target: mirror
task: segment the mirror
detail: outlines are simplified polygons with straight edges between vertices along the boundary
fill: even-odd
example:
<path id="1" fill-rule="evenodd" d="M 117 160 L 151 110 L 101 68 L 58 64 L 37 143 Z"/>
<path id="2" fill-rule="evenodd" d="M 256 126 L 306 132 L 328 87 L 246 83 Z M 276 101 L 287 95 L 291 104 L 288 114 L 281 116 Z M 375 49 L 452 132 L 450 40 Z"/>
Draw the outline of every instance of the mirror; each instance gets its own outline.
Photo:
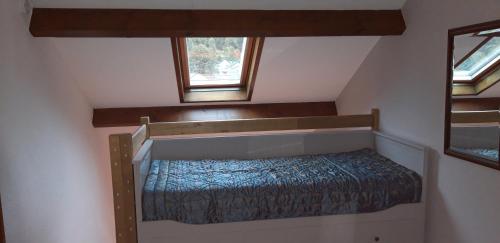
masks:
<path id="1" fill-rule="evenodd" d="M 499 156 L 500 143 L 499 130 L 500 115 L 499 111 L 500 107 L 500 21 L 486 23 L 449 30 L 448 47 L 448 73 L 446 111 L 445 153 L 466 160 L 493 168 L 500 169 Z"/>

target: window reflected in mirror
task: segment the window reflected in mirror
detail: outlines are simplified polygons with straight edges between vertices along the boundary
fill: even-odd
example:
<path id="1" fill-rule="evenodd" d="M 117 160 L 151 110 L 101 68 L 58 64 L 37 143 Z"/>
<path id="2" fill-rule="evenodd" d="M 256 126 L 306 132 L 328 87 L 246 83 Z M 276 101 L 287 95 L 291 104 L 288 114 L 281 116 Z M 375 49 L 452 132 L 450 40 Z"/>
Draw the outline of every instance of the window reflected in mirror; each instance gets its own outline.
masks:
<path id="1" fill-rule="evenodd" d="M 481 25 L 467 27 L 450 30 L 450 36 L 453 42 L 451 46 L 452 53 L 449 61 L 451 65 L 448 83 L 451 90 L 447 106 L 447 122 L 446 126 L 447 132 L 445 147 L 447 154 L 494 168 L 500 168 L 499 160 L 500 136 L 499 130 L 500 115 L 499 111 L 500 107 L 500 24 L 497 20 L 487 28 Z"/>

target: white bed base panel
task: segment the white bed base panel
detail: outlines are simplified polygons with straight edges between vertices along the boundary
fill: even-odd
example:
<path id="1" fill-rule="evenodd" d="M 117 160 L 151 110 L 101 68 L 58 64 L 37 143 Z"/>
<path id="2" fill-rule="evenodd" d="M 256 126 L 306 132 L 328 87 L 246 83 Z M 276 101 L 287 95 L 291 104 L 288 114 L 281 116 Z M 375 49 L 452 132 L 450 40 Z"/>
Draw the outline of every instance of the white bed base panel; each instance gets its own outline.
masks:
<path id="1" fill-rule="evenodd" d="M 270 243 L 353 243 L 381 242 L 386 243 L 424 243 L 425 201 L 427 178 L 427 153 L 424 147 L 386 134 L 364 130 L 344 131 L 305 132 L 292 134 L 248 135 L 233 137 L 187 138 L 148 140 L 133 160 L 136 185 L 136 202 L 138 239 L 139 243 L 253 243 L 257 242 Z M 172 221 L 142 221 L 142 190 L 145 178 L 151 159 L 191 159 L 214 158 L 247 158 L 350 151 L 367 147 L 376 149 L 379 153 L 419 173 L 423 179 L 422 203 L 398 205 L 389 209 L 372 213 L 307 217 L 214 224 L 196 225 L 185 224 Z"/>

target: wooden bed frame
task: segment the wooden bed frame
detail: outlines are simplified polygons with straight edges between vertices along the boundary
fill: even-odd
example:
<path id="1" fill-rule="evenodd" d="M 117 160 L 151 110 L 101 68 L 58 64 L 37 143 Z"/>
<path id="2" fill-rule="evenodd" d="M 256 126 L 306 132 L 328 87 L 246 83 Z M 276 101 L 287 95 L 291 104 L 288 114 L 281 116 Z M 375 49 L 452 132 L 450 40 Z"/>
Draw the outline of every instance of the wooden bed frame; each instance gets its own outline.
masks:
<path id="1" fill-rule="evenodd" d="M 202 240 L 206 242 L 224 242 L 245 241 L 241 235 L 264 231 L 261 235 L 271 234 L 264 241 L 282 242 L 291 242 L 295 239 L 276 239 L 288 235 L 293 236 L 293 232 L 299 229 L 305 230 L 304 234 L 315 234 L 315 229 L 321 229 L 329 234 L 333 229 L 324 229 L 328 227 L 341 228 L 335 226 L 349 226 L 348 230 L 352 230 L 360 225 L 372 224 L 372 229 L 384 231 L 378 225 L 384 221 L 396 223 L 392 228 L 410 221 L 393 239 L 399 239 L 405 235 L 413 239 L 406 242 L 423 242 L 426 183 L 426 149 L 419 145 L 377 132 L 379 124 L 379 110 L 373 109 L 371 114 L 363 115 L 253 119 L 214 121 L 178 122 L 150 123 L 148 117 L 141 118 L 142 125 L 132 134 L 120 134 L 110 135 L 110 146 L 114 199 L 116 233 L 117 243 L 196 242 Z M 327 216 L 203 225 L 191 225 L 168 221 L 158 221 L 146 222 L 142 221 L 142 189 L 152 156 L 173 156 L 182 157 L 187 153 L 180 146 L 192 146 L 197 152 L 189 156 L 213 156 L 215 152 L 203 148 L 207 144 L 231 143 L 241 141 L 243 145 L 253 140 L 256 145 L 252 152 L 255 156 L 265 154 L 267 149 L 272 155 L 304 152 L 289 140 L 302 139 L 306 136 L 317 141 L 313 152 L 331 151 L 335 147 L 334 152 L 343 150 L 347 151 L 361 147 L 372 147 L 381 154 L 421 174 L 424 183 L 421 203 L 400 205 L 380 212 L 365 214 Z M 358 233 L 346 238 L 345 230 L 338 236 L 325 236 L 317 242 L 331 242 L 331 239 L 345 239 L 339 242 L 366 242 L 366 237 L 373 237 L 369 240 L 379 241 L 376 232 L 362 233 L 357 238 Z M 165 146 L 171 146 L 167 151 L 155 149 L 155 143 Z M 222 153 L 236 153 L 222 145 Z M 264 145 L 268 140 L 272 140 L 271 145 Z M 392 237 L 384 233 L 385 239 Z M 367 228 L 360 227 L 361 232 Z M 276 146 L 269 149 L 265 146 Z M 397 242 L 389 240 L 384 242 Z"/>

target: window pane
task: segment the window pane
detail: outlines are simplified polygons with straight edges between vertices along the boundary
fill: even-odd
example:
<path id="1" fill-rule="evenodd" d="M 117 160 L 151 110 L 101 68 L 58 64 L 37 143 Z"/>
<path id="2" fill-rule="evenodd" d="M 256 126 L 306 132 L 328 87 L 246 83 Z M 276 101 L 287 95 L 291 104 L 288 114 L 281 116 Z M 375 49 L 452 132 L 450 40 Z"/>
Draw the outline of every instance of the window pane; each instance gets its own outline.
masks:
<path id="1" fill-rule="evenodd" d="M 500 37 L 494 37 L 485 44 L 475 52 L 457 67 L 454 72 L 455 80 L 468 80 L 473 79 L 476 75 L 480 73 L 498 60 L 500 56 Z"/>
<path id="2" fill-rule="evenodd" d="M 213 85 L 223 85 L 240 84 L 245 49 L 247 38 L 240 37 L 242 38 L 186 38 L 190 84 L 194 86 Z"/>

